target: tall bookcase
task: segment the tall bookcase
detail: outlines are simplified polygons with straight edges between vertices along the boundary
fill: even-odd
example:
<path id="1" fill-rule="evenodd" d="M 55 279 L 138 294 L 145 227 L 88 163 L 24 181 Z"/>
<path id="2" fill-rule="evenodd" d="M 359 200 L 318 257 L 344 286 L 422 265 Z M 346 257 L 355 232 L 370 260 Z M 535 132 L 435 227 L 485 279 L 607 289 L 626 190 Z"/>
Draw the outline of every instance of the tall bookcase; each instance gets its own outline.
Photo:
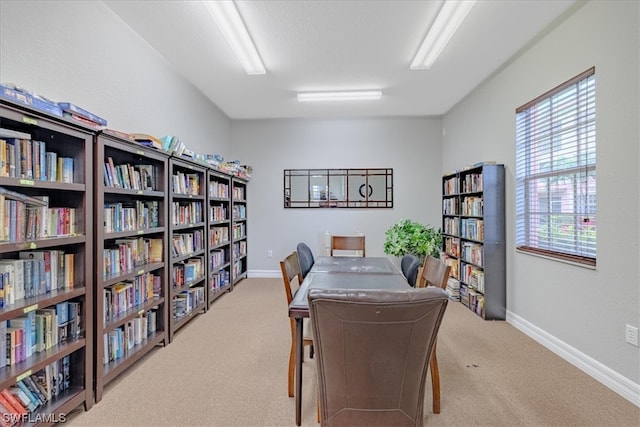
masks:
<path id="1" fill-rule="evenodd" d="M 169 211 L 170 223 L 170 241 L 171 279 L 169 293 L 171 300 L 169 307 L 169 342 L 173 339 L 174 333 L 197 314 L 205 311 L 207 307 L 207 255 L 206 251 L 207 241 L 206 205 L 207 169 L 199 164 L 171 156 L 169 160 L 170 180 Z"/>
<path id="2" fill-rule="evenodd" d="M 500 164 L 478 164 L 442 177 L 443 192 L 443 249 L 445 262 L 452 266 L 451 274 L 454 279 L 459 281 L 459 289 L 460 301 L 475 313 L 487 320 L 504 320 L 506 312 L 505 208 L 505 199 L 504 166 Z"/>
<path id="3" fill-rule="evenodd" d="M 232 286 L 247 277 L 248 266 L 247 265 L 247 197 L 246 193 L 247 187 L 247 181 L 237 177 L 232 177 L 232 272 Z"/>
<path id="4" fill-rule="evenodd" d="M 231 224 L 231 189 L 230 176 L 213 171 L 208 169 L 207 176 L 207 202 L 208 214 L 207 218 L 208 230 L 208 244 L 207 248 L 208 258 L 208 289 L 207 293 L 208 305 L 210 305 L 225 292 L 231 289 L 231 237 L 232 233 Z"/>
<path id="5" fill-rule="evenodd" d="M 95 229 L 96 341 L 95 369 L 96 403 L 102 399 L 104 386 L 156 346 L 167 344 L 168 286 L 167 238 L 168 234 L 167 217 L 167 178 L 168 156 L 160 151 L 146 148 L 138 144 L 101 132 L 97 137 L 95 169 L 96 225 Z"/>
<path id="6" fill-rule="evenodd" d="M 0 186 L 2 190 L 0 197 L 0 269 L 3 287 L 0 315 L 0 391 L 8 390 L 28 397 L 22 403 L 31 410 L 31 418 L 50 425 L 82 403 L 87 411 L 93 404 L 93 296 L 92 280 L 93 180 L 91 170 L 93 155 L 93 135 L 91 131 L 68 121 L 2 100 L 0 104 Z M 45 389 L 28 394 L 24 389 L 37 388 L 37 382 Z"/>

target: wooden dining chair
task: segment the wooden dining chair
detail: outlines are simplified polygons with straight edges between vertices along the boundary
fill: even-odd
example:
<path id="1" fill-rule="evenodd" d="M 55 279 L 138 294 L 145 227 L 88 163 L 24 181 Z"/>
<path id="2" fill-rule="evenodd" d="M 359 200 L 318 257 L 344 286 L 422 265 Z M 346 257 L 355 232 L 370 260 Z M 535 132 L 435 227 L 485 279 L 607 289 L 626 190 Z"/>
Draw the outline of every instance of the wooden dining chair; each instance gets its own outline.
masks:
<path id="1" fill-rule="evenodd" d="M 291 302 L 295 293 L 292 289 L 292 283 L 297 283 L 296 292 L 302 282 L 302 277 L 297 252 L 293 252 L 280 262 L 280 266 L 282 274 L 286 297 L 288 306 Z M 295 319 L 290 316 L 291 342 L 288 370 L 288 394 L 290 398 L 294 396 L 295 336 Z M 306 317 L 303 322 L 303 346 L 310 346 L 310 358 L 313 358 L 313 340 L 311 336 L 311 330 L 309 321 Z"/>
<path id="2" fill-rule="evenodd" d="M 450 275 L 451 266 L 432 256 L 427 256 L 422 270 L 417 280 L 416 287 L 437 287 L 446 290 L 448 279 Z M 435 343 L 430 362 L 430 370 L 432 378 L 432 392 L 433 396 L 432 409 L 435 414 L 440 413 L 440 389 L 439 372 L 436 352 L 437 343 Z"/>
<path id="3" fill-rule="evenodd" d="M 334 251 L 357 251 L 361 252 L 361 255 L 355 255 L 364 257 L 366 256 L 365 249 L 365 235 L 355 236 L 347 236 L 331 235 L 331 248 L 330 255 L 334 257 Z"/>

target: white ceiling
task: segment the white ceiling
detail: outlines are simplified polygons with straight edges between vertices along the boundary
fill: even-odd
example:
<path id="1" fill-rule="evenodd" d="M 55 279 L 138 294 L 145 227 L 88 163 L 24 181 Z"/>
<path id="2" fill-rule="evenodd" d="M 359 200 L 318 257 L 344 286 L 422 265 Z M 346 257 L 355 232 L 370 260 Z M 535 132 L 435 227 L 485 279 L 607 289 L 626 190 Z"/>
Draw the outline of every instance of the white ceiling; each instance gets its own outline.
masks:
<path id="1" fill-rule="evenodd" d="M 530 42 L 545 31 L 574 4 L 576 0 L 478 0 L 468 16 L 430 70 L 410 70 L 409 65 L 442 3 L 438 0 L 367 0 L 357 1 L 321 0 L 298 0 L 236 1 L 238 9 L 254 41 L 267 69 L 267 75 L 247 75 L 235 57 L 203 4 L 198 1 L 145 1 L 104 1 L 108 6 L 170 63 L 182 75 L 232 119 L 320 117 L 347 118 L 366 116 L 437 116 L 445 113 Z M 344 90 L 350 89 L 383 89 L 382 101 L 313 104 L 296 102 L 297 91 Z"/>

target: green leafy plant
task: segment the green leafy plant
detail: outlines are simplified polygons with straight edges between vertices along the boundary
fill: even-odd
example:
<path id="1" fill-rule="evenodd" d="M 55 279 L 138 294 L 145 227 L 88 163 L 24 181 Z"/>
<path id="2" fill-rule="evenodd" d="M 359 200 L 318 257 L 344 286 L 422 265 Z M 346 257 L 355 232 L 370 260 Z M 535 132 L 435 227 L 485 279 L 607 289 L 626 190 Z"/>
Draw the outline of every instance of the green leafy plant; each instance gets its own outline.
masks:
<path id="1" fill-rule="evenodd" d="M 442 247 L 442 229 L 423 224 L 407 219 L 402 219 L 385 231 L 384 254 L 401 257 L 407 254 L 412 254 L 418 257 L 422 263 L 428 254 L 438 258 Z"/>

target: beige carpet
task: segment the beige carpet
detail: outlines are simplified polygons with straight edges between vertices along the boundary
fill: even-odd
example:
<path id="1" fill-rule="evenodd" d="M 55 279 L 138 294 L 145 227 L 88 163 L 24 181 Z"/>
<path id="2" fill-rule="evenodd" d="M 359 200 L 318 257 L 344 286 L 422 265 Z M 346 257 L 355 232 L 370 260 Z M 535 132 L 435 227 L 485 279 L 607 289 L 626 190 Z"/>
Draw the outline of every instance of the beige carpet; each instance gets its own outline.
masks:
<path id="1" fill-rule="evenodd" d="M 249 279 L 240 283 L 235 290 L 219 299 L 208 313 L 198 316 L 176 334 L 173 343 L 152 352 L 107 386 L 103 400 L 88 411 L 76 410 L 66 418 L 70 426 L 295 426 L 294 399 L 287 396 L 286 376 L 290 337 L 286 302 L 281 279 Z M 439 337 L 438 350 L 442 391 L 442 409 L 438 416 L 431 412 L 431 384 L 428 380 L 425 416 L 425 424 L 436 426 L 640 426 L 640 409 L 563 360 L 504 322 L 484 322 L 458 303 L 449 303 Z M 316 426 L 315 361 L 306 359 L 304 366 L 302 426 Z"/>

